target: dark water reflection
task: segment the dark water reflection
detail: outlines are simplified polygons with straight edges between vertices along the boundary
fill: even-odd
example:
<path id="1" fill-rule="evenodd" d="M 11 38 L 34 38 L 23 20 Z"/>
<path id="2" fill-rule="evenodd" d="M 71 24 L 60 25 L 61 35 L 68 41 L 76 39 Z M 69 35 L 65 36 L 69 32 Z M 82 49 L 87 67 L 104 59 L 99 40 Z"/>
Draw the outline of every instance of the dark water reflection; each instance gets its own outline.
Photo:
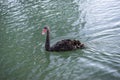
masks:
<path id="1" fill-rule="evenodd" d="M 0 3 L 0 60 L 0 80 L 119 80 L 120 76 L 120 37 L 120 5 L 120 0 L 91 0 L 93 1 L 87 0 L 63 0 L 65 1 L 57 0 L 18 0 L 1 0 Z M 54 52 L 46 52 L 44 49 L 45 36 L 41 36 L 41 30 L 45 25 L 49 25 L 51 32 L 51 44 L 53 44 L 57 41 L 66 38 L 78 39 L 85 44 L 87 48 L 85 49 L 67 52 L 60 52 L 62 53 Z"/>

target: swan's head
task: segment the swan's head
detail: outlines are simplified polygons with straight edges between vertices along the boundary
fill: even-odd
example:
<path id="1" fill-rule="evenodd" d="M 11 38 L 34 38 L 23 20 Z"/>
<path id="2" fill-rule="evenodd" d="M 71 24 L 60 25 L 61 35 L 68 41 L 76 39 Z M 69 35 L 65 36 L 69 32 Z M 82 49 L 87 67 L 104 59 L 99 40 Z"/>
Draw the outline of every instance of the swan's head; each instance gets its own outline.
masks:
<path id="1" fill-rule="evenodd" d="M 49 28 L 45 26 L 42 31 L 42 35 L 43 35 L 47 32 Z"/>

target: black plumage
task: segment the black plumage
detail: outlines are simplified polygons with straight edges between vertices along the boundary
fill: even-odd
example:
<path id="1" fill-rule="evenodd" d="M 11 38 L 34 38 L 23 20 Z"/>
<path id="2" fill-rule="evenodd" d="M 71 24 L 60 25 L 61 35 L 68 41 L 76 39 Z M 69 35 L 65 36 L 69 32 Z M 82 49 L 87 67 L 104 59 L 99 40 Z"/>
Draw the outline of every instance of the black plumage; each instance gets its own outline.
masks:
<path id="1" fill-rule="evenodd" d="M 84 48 L 84 44 L 83 44 L 78 40 L 65 39 L 57 42 L 57 43 L 50 47 L 50 43 L 49 34 L 49 28 L 48 27 L 44 27 L 43 32 L 42 30 L 43 35 L 45 33 L 47 33 L 46 38 L 45 47 L 46 51 L 69 51 L 73 50 L 80 49 Z"/>

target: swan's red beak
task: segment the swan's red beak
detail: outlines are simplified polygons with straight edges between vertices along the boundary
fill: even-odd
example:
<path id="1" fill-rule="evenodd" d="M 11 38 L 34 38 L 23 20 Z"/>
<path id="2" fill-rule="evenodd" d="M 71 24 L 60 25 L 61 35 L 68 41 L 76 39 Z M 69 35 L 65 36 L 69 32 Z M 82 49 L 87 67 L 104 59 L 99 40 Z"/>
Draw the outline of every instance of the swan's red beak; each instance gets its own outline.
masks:
<path id="1" fill-rule="evenodd" d="M 44 35 L 47 31 L 47 29 L 43 29 L 42 31 L 42 35 Z"/>

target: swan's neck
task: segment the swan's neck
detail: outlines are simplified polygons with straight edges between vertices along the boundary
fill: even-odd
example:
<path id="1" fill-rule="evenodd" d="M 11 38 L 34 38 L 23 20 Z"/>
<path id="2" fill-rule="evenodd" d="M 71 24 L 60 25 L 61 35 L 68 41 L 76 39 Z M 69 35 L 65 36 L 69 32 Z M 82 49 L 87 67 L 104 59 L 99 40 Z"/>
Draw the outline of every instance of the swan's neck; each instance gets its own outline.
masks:
<path id="1" fill-rule="evenodd" d="M 46 52 L 47 51 L 51 50 L 50 49 L 50 41 L 49 30 L 47 30 L 46 40 L 45 45 Z"/>

